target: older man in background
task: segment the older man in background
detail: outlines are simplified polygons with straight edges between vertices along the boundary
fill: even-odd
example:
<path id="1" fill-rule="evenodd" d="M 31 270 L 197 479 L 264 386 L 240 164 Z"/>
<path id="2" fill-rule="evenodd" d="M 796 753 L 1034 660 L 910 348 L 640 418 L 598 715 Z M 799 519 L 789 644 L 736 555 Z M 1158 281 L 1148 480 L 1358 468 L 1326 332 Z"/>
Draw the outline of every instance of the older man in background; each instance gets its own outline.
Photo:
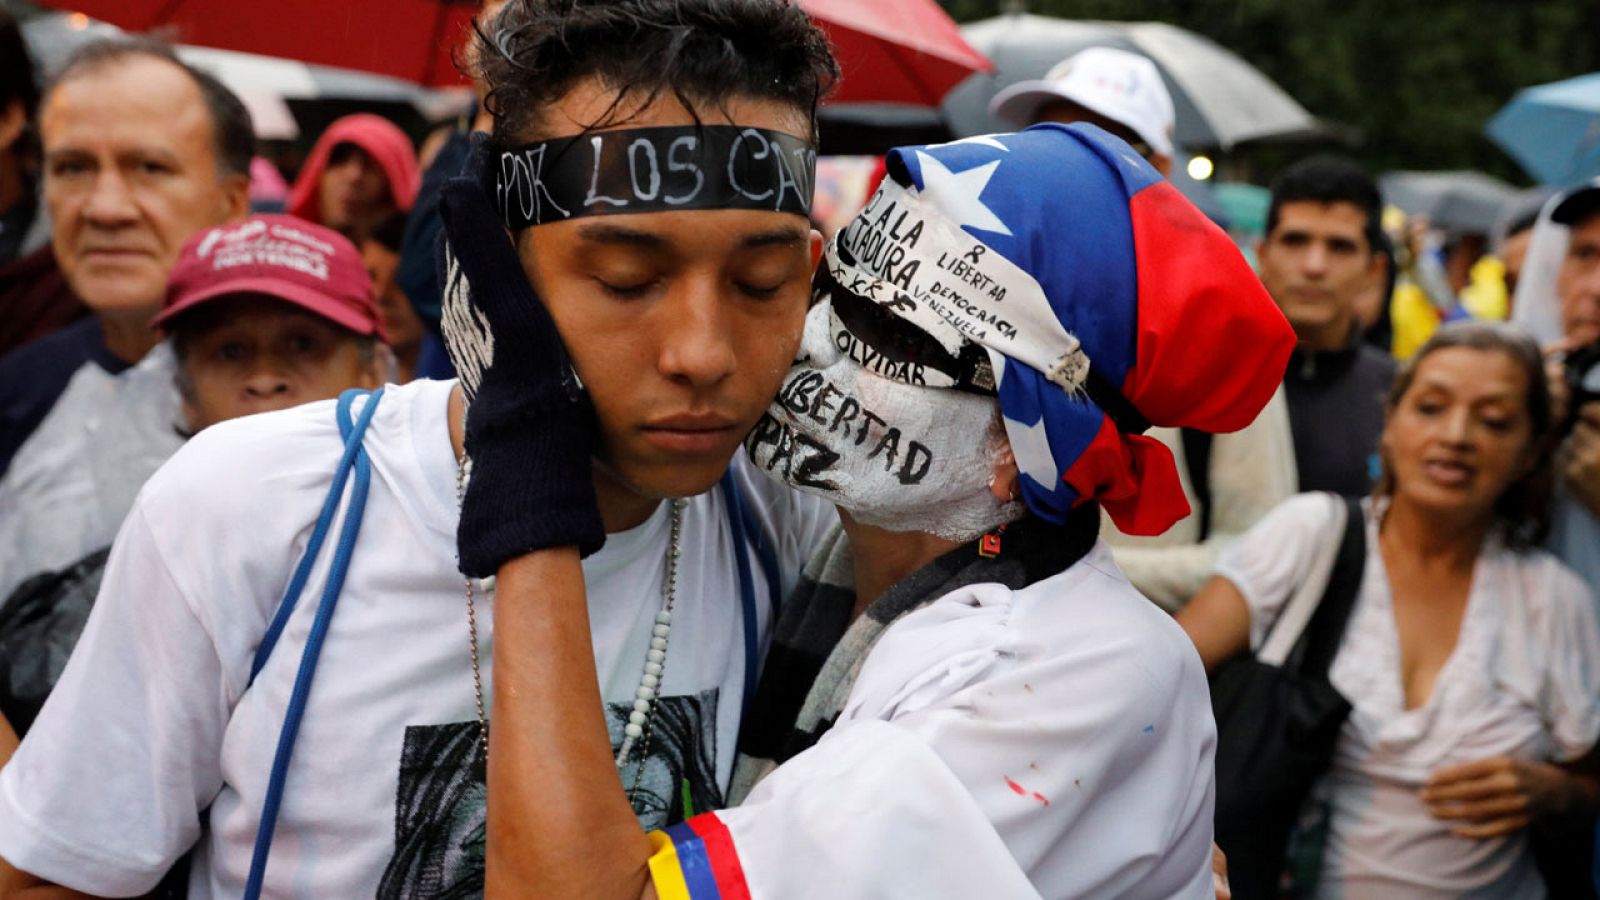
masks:
<path id="1" fill-rule="evenodd" d="M 385 324 L 360 254 L 338 233 L 284 215 L 259 215 L 239 225 L 210 229 L 189 239 L 169 281 L 164 309 L 153 322 L 168 338 L 177 363 L 175 384 L 186 434 L 226 420 L 335 397 L 348 388 L 372 389 L 385 382 L 392 359 L 385 345 Z M 66 554 L 75 540 L 81 554 L 71 565 L 32 575 L 0 604 L 0 765 L 16 744 L 8 728 L 25 734 L 53 687 L 82 630 L 100 584 L 108 554 L 93 521 L 83 521 L 91 509 L 0 506 L 0 569 L 12 569 L 45 553 Z"/>
<path id="2" fill-rule="evenodd" d="M 45 540 L 36 555 L 11 556 L 0 565 L 0 597 L 32 573 L 72 563 L 87 548 L 108 544 L 142 482 L 180 443 L 178 397 L 172 388 L 173 362 L 148 323 L 161 306 L 171 270 L 185 241 L 198 230 L 243 217 L 247 208 L 247 171 L 254 141 L 249 117 L 240 101 L 212 77 L 182 64 L 165 45 L 141 39 L 120 39 L 89 45 L 68 61 L 41 104 L 40 121 L 44 163 L 43 196 L 52 224 L 52 244 L 62 272 L 94 315 L 0 357 L 0 509 L 10 516 L 34 511 L 72 511 L 78 524 L 58 547 Z M 48 519 L 31 520 L 30 532 L 39 538 L 50 528 Z"/>

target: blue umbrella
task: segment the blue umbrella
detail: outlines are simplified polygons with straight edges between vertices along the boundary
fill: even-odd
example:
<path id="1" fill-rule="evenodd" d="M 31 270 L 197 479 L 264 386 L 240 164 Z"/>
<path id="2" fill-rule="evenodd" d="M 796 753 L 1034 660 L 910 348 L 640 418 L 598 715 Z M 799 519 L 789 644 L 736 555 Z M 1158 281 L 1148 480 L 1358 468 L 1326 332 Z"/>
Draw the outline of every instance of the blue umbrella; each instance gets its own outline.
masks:
<path id="1" fill-rule="evenodd" d="M 1527 172 L 1548 185 L 1571 185 L 1600 175 L 1600 73 L 1593 73 L 1522 90 L 1490 120 L 1485 129 L 1488 136 L 1513 157 Z"/>

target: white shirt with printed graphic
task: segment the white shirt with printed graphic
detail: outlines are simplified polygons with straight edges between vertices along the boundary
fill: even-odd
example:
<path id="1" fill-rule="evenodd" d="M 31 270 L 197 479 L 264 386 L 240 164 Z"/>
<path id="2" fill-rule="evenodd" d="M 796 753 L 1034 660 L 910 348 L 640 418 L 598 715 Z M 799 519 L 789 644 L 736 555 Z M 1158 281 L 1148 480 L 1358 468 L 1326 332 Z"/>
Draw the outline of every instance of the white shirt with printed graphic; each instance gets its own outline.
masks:
<path id="1" fill-rule="evenodd" d="M 92 894 L 127 895 L 145 892 L 191 847 L 196 847 L 190 897 L 237 897 L 242 892 L 279 731 L 339 531 L 335 528 L 273 656 L 247 690 L 251 660 L 312 530 L 342 447 L 331 401 L 224 423 L 199 434 L 148 482 L 116 541 L 102 591 L 77 651 L 21 748 L 0 774 L 0 857 L 38 876 Z M 387 389 L 365 439 L 374 470 L 361 533 L 323 649 L 294 753 L 266 876 L 265 896 L 432 896 L 459 884 L 481 884 L 485 787 L 475 760 L 477 729 L 463 583 L 455 564 L 456 472 L 445 416 L 450 383 L 420 382 Z M 720 490 L 691 499 L 684 516 L 671 641 L 647 768 L 634 799 L 648 826 L 680 813 L 686 793 L 694 812 L 718 804 L 730 778 L 744 683 L 744 643 L 734 551 Z M 665 503 L 646 523 L 609 539 L 584 565 L 597 663 L 615 744 L 639 678 L 661 594 L 670 519 Z M 799 566 L 835 518 L 830 507 L 787 490 L 748 468 L 741 452 L 733 467 L 746 499 L 775 540 L 785 594 L 797 579 Z M 493 602 L 480 591 L 477 609 L 485 697 L 489 696 Z M 767 586 L 752 552 L 761 635 L 769 617 Z"/>

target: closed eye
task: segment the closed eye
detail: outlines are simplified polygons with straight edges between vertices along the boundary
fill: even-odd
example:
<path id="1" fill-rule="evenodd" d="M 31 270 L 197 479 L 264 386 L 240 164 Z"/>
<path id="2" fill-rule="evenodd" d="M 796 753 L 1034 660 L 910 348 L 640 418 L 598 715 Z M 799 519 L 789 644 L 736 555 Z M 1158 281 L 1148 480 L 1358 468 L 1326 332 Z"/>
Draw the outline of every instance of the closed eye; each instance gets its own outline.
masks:
<path id="1" fill-rule="evenodd" d="M 621 299 L 637 299 L 646 295 L 657 283 L 653 280 L 631 283 L 617 284 L 608 282 L 603 279 L 595 279 L 604 292 L 611 296 Z"/>
<path id="2" fill-rule="evenodd" d="M 776 296 L 785 283 L 779 282 L 770 286 L 755 285 L 741 282 L 736 284 L 738 290 L 750 297 L 757 299 L 770 299 Z"/>

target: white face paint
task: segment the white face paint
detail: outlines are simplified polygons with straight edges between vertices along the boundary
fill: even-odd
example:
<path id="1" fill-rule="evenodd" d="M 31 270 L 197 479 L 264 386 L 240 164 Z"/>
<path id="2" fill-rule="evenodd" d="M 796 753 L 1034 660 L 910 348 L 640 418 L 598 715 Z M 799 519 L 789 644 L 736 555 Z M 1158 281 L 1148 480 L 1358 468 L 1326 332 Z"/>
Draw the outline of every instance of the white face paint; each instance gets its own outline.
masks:
<path id="1" fill-rule="evenodd" d="M 1007 448 L 996 399 L 949 389 L 918 387 L 874 374 L 840 351 L 832 334 L 830 305 L 826 301 L 810 309 L 799 356 L 772 406 L 745 442 L 752 461 L 773 478 L 832 501 L 862 523 L 895 531 L 918 531 L 964 542 L 1023 515 L 1023 503 L 996 501 L 989 487 L 998 461 Z"/>

